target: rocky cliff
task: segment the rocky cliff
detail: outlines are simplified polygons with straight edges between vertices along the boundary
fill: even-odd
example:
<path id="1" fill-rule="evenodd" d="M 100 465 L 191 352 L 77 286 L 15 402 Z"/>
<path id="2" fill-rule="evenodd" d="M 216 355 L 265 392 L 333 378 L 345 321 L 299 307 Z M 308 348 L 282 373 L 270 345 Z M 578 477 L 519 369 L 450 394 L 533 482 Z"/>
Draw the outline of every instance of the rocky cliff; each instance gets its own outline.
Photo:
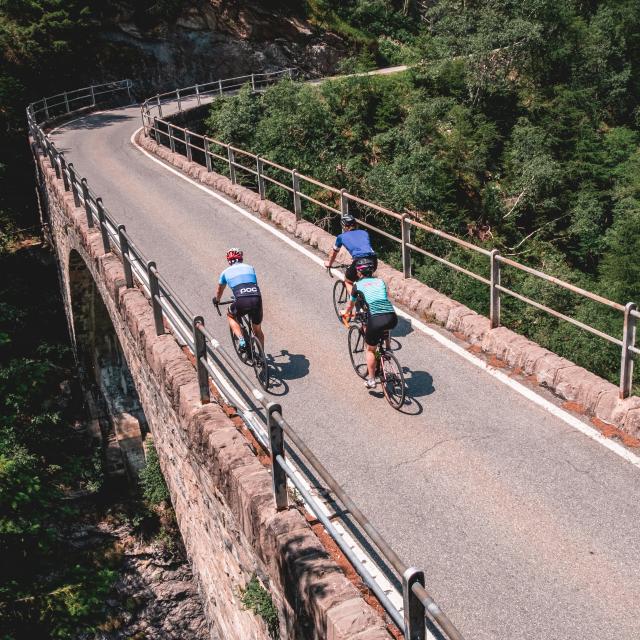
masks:
<path id="1" fill-rule="evenodd" d="M 110 75 L 124 74 L 141 82 L 136 88 L 142 92 L 188 85 L 199 82 L 292 66 L 298 67 L 306 74 L 318 76 L 333 72 L 338 61 L 347 51 L 347 44 L 335 34 L 320 31 L 309 23 L 297 8 L 298 2 L 261 2 L 242 0 L 165 0 L 143 10 L 139 4 L 129 0 L 105 10 L 97 31 L 102 42 L 100 48 L 101 68 L 110 70 Z"/>

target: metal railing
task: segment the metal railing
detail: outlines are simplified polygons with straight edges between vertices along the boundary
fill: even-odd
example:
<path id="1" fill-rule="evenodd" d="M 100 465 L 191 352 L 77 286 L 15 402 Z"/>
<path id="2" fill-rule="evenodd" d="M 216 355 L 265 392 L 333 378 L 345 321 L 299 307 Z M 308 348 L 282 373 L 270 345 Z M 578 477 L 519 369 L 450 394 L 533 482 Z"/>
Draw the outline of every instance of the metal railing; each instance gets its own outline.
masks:
<path id="1" fill-rule="evenodd" d="M 228 353 L 207 329 L 203 317 L 192 312 L 169 285 L 154 262 L 140 250 L 126 230 L 106 208 L 101 198 L 90 187 L 88 182 L 65 157 L 43 130 L 49 118 L 40 120 L 36 117 L 44 112 L 33 105 L 50 104 L 49 99 L 28 105 L 27 117 L 35 153 L 39 152 L 48 160 L 67 191 L 72 193 L 75 205 L 84 210 L 88 227 L 100 230 L 104 252 L 116 254 L 122 262 L 127 289 L 138 285 L 151 302 L 156 333 L 162 336 L 169 328 L 194 354 L 202 404 L 210 401 L 210 380 L 220 380 L 220 369 L 230 374 L 229 380 L 258 409 L 257 414 L 267 430 L 255 430 L 248 419 L 247 425 L 271 457 L 273 493 L 277 510 L 288 509 L 288 482 L 294 486 L 394 622 L 408 640 L 425 640 L 428 629 L 438 637 L 450 640 L 463 640 L 462 636 L 426 590 L 423 571 L 406 565 L 397 555 L 283 416 L 282 407 L 271 401 L 247 376 L 234 355 Z M 402 612 L 391 602 L 389 596 L 373 578 L 363 563 L 349 546 L 287 458 L 285 451 L 285 436 L 316 476 L 322 480 L 398 575 L 402 585 L 403 605 Z M 113 91 L 131 90 L 131 83 L 127 80 L 120 83 L 113 83 Z M 100 95 L 94 89 L 89 95 Z"/>
<path id="2" fill-rule="evenodd" d="M 183 146 L 188 159 L 197 161 L 212 172 L 214 159 L 226 163 L 231 182 L 238 183 L 238 170 L 250 175 L 256 180 L 256 189 L 263 200 L 266 196 L 266 182 L 291 194 L 293 211 L 298 221 L 302 219 L 304 202 L 312 203 L 332 215 L 346 215 L 352 203 L 363 215 L 359 217 L 359 224 L 400 246 L 404 278 L 412 278 L 413 256 L 414 252 L 488 286 L 490 327 L 495 328 L 501 325 L 501 304 L 502 294 L 509 296 L 619 347 L 621 351 L 619 382 L 619 395 L 623 399 L 632 393 L 634 356 L 640 352 L 636 345 L 636 324 L 640 314 L 635 303 L 620 304 L 501 255 L 497 249 L 489 250 L 423 223 L 410 214 L 401 214 L 300 173 L 254 153 L 176 125 L 162 117 L 162 101 L 167 95 L 178 99 L 178 110 L 183 111 L 182 101 L 189 90 L 193 93 L 193 87 L 151 97 L 142 104 L 142 122 L 145 135 L 153 135 L 156 141 L 170 147 L 174 153 L 178 144 Z M 508 267 L 527 274 L 620 313 L 623 321 L 622 337 L 616 337 L 532 299 L 501 284 L 503 267 Z M 483 276 L 415 244 L 411 239 L 415 229 L 463 249 L 468 253 L 482 256 L 487 262 L 487 275 Z M 232 87 L 237 90 L 241 83 L 251 82 L 254 89 L 259 91 L 280 77 L 294 77 L 290 69 L 271 75 L 271 82 L 261 76 L 247 76 L 233 80 Z M 377 227 L 369 221 L 370 212 L 383 215 L 387 221 L 395 221 L 397 233 Z M 303 185 L 322 190 L 323 201 L 304 192 Z M 208 89 L 208 94 L 215 95 L 215 89 Z"/>

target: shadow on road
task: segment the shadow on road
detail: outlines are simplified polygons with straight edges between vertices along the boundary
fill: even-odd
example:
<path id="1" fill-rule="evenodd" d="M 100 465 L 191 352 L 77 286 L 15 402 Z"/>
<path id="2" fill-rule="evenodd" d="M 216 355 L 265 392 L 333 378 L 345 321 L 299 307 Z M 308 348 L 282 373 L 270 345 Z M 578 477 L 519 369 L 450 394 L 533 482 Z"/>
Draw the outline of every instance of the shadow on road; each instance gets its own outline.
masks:
<path id="1" fill-rule="evenodd" d="M 115 123 L 123 122 L 131 119 L 131 115 L 120 114 L 111 111 L 107 113 L 89 114 L 85 116 L 61 125 L 62 130 L 82 130 L 97 129 L 105 127 Z"/>
<path id="2" fill-rule="evenodd" d="M 428 372 L 422 371 L 405 371 L 405 380 L 407 388 L 407 395 L 413 398 L 427 396 L 435 392 L 435 388 L 433 385 L 433 378 Z"/>
<path id="3" fill-rule="evenodd" d="M 408 335 L 414 331 L 414 330 L 410 322 L 405 318 L 398 316 L 398 322 L 396 326 L 392 331 L 392 337 L 404 337 Z"/>
<path id="4" fill-rule="evenodd" d="M 280 354 L 271 354 L 270 365 L 272 368 L 272 383 L 269 390 L 273 395 L 280 396 L 286 395 L 289 391 L 289 386 L 285 381 L 299 379 L 308 375 L 310 363 L 308 358 L 302 354 L 293 354 L 286 350 L 281 350 Z"/>

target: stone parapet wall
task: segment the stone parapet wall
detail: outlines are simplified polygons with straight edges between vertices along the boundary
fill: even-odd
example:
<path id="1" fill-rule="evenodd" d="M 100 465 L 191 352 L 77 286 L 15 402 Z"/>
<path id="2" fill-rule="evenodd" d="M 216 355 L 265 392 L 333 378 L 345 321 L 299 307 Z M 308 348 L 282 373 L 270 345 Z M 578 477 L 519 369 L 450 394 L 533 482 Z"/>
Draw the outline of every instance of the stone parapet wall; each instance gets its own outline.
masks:
<path id="1" fill-rule="evenodd" d="M 45 157 L 39 155 L 38 164 L 51 233 L 58 259 L 64 302 L 73 333 L 73 309 L 68 265 L 71 253 L 76 250 L 90 272 L 110 316 L 153 437 L 185 545 L 210 623 L 225 640 L 266 640 L 270 635 L 263 620 L 242 608 L 240 591 L 256 573 L 269 589 L 279 613 L 281 639 L 388 640 L 390 636 L 382 618 L 366 602 L 333 561 L 300 512 L 293 508 L 279 513 L 275 509 L 269 472 L 259 461 L 246 440 L 217 403 L 201 405 L 196 373 L 192 364 L 171 334 L 157 336 L 151 306 L 140 288 L 126 288 L 122 266 L 117 255 L 104 253 L 100 231 L 88 227 L 84 209 L 75 206 L 71 194 L 66 192 Z"/>
<path id="2" fill-rule="evenodd" d="M 405 279 L 402 273 L 380 261 L 377 275 L 386 282 L 390 295 L 395 302 L 419 319 L 439 324 L 470 344 L 471 348 L 496 358 L 516 372 L 523 374 L 571 404 L 573 408 L 594 418 L 597 426 L 601 420 L 635 439 L 640 437 L 640 397 L 634 396 L 620 400 L 618 387 L 505 327 L 490 328 L 489 319 L 478 314 L 464 305 L 440 293 L 415 279 Z M 230 197 L 251 211 L 325 254 L 331 251 L 336 237 L 307 221 L 296 221 L 294 213 L 268 200 L 261 200 L 259 194 L 197 164 L 159 144 L 139 132 L 136 139 L 138 144 L 196 180 Z"/>

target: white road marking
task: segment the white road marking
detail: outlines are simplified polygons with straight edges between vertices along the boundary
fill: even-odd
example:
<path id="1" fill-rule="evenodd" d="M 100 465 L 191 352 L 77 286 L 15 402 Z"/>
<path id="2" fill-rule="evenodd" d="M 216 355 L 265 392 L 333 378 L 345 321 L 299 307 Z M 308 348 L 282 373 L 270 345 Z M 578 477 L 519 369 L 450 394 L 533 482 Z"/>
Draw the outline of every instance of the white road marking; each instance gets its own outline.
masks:
<path id="1" fill-rule="evenodd" d="M 398 315 L 408 320 L 413 327 L 428 335 L 442 345 L 495 378 L 546 411 L 640 469 L 640 457 L 630 451 L 620 444 L 606 437 L 594 428 L 588 425 L 519 382 L 511 378 L 497 368 L 491 366 L 462 347 L 414 317 L 394 306 Z M 143 127 L 139 127 L 130 138 L 131 144 L 150 159 L 172 173 L 227 205 L 245 217 L 268 231 L 319 265 L 324 266 L 324 260 L 271 225 L 245 210 L 235 203 L 162 161 L 136 143 L 135 138 Z M 342 272 L 336 272 L 337 277 L 343 277 Z"/>

